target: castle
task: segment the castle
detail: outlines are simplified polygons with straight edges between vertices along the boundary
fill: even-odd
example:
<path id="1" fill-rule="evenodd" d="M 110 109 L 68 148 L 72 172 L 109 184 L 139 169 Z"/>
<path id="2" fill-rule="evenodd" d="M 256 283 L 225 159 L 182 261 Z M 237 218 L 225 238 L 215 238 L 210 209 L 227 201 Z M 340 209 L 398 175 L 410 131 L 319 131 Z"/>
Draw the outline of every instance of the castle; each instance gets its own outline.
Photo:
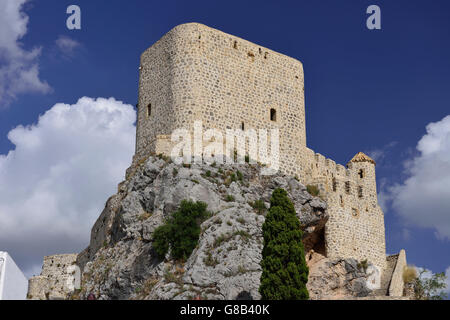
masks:
<path id="1" fill-rule="evenodd" d="M 176 128 L 186 128 L 192 132 L 195 120 L 202 121 L 203 129 L 237 129 L 241 128 L 268 129 L 278 128 L 280 133 L 280 171 L 296 177 L 306 185 L 316 185 L 328 206 L 330 217 L 326 224 L 324 237 L 325 243 L 324 254 L 328 257 L 354 258 L 360 261 L 367 259 L 382 271 L 386 266 L 384 215 L 377 201 L 375 162 L 362 152 L 356 154 L 345 167 L 308 148 L 306 142 L 304 89 L 304 76 L 302 63 L 295 59 L 239 38 L 197 23 L 187 23 L 175 27 L 144 52 L 141 56 L 136 147 L 136 153 L 128 173 L 151 153 L 170 155 L 171 144 L 170 135 Z"/>

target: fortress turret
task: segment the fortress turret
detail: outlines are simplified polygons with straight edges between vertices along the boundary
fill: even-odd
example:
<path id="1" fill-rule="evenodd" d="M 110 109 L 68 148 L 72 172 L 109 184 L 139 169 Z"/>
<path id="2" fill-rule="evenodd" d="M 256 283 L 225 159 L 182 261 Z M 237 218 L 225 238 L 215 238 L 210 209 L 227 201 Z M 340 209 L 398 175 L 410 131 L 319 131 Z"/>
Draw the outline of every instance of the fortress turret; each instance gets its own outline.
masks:
<path id="1" fill-rule="evenodd" d="M 375 173 L 375 168 L 376 164 L 374 160 L 362 152 L 358 152 L 347 164 L 347 167 L 351 170 L 356 179 L 355 179 L 358 197 L 362 198 L 366 201 L 370 202 L 375 205 L 377 204 L 377 195 Z"/>

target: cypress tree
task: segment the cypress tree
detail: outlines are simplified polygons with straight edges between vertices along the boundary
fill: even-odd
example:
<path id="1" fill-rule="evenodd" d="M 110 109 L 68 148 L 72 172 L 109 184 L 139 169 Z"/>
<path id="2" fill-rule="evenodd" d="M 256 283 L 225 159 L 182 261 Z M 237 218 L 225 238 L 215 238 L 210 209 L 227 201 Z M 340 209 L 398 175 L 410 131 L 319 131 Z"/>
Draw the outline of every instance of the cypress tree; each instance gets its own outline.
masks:
<path id="1" fill-rule="evenodd" d="M 272 300 L 304 300 L 309 299 L 309 295 L 306 286 L 309 271 L 305 259 L 304 249 L 302 241 L 302 232 L 300 228 L 300 222 L 296 216 L 295 208 L 284 189 L 278 188 L 273 193 L 270 202 L 270 208 L 262 228 L 263 229 L 264 245 L 261 264 L 263 272 L 262 273 L 259 291 L 263 299 Z"/>

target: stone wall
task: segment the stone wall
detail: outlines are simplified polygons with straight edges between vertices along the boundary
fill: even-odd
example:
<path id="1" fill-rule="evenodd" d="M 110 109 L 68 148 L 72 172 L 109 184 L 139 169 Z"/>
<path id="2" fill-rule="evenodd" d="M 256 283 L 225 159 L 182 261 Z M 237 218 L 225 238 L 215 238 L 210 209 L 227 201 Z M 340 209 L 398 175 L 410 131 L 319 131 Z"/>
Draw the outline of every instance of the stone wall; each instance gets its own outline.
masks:
<path id="1" fill-rule="evenodd" d="M 77 254 L 57 254 L 59 255 L 45 256 L 41 274 L 37 276 L 30 278 L 27 297 L 33 300 L 52 300 L 65 299 L 68 293 L 74 291 L 71 287 L 75 278 L 75 273 Z"/>
<path id="2" fill-rule="evenodd" d="M 375 166 L 367 157 L 367 161 L 350 161 L 346 168 L 330 159 L 326 159 L 323 155 L 315 153 L 307 148 L 300 156 L 300 161 L 307 163 L 307 168 L 301 179 L 307 184 L 317 185 L 322 195 L 327 201 L 330 218 L 325 227 L 326 251 L 329 258 L 354 258 L 359 261 L 368 260 L 377 266 L 382 270 L 386 267 L 384 215 L 377 201 Z"/>
<path id="3" fill-rule="evenodd" d="M 303 68 L 300 61 L 242 39 L 197 23 L 190 23 L 176 26 L 142 54 L 140 74 L 136 162 L 147 155 L 149 151 L 155 151 L 156 135 L 170 135 L 176 128 L 184 128 L 192 132 L 194 120 L 202 120 L 204 130 L 215 128 L 223 130 L 247 128 L 260 129 L 280 129 L 281 165 L 283 171 L 293 175 L 296 169 L 295 159 L 301 148 L 306 146 L 304 99 Z M 271 121 L 271 108 L 275 110 L 275 118 Z"/>
<path id="4" fill-rule="evenodd" d="M 389 288 L 389 296 L 403 296 L 404 283 L 403 278 L 403 274 L 404 270 L 407 265 L 406 259 L 406 255 L 405 250 L 402 249 L 399 253 L 397 261 L 397 263 L 394 270 Z"/>
<path id="5" fill-rule="evenodd" d="M 365 155 L 359 154 L 347 164 L 346 168 L 306 147 L 303 64 L 297 60 L 250 42 L 197 23 L 189 23 L 175 27 L 142 54 L 141 58 L 136 149 L 132 167 L 128 170 L 127 178 L 150 153 L 170 155 L 173 144 L 170 140 L 171 133 L 176 129 L 184 128 L 193 135 L 195 121 L 202 121 L 202 131 L 213 128 L 223 131 L 230 129 L 240 130 L 279 129 L 280 142 L 279 151 L 281 172 L 298 177 L 303 183 L 317 185 L 329 205 L 330 219 L 326 226 L 325 235 L 327 255 L 331 257 L 354 258 L 360 261 L 367 259 L 382 270 L 386 267 L 384 215 L 377 201 L 375 163 Z M 271 117 L 272 108 L 275 112 L 275 117 Z"/>

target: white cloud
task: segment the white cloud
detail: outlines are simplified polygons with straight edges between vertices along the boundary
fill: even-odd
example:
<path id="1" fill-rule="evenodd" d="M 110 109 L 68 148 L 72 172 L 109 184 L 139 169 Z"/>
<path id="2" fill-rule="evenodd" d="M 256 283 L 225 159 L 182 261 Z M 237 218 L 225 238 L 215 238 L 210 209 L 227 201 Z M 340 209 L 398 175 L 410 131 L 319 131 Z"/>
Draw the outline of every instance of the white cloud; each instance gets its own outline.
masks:
<path id="1" fill-rule="evenodd" d="M 370 157 L 371 157 L 379 166 L 381 161 L 382 163 L 386 156 L 391 150 L 393 148 L 397 145 L 398 141 L 393 141 L 389 143 L 380 148 L 376 148 L 371 150 L 366 151 L 365 153 Z"/>
<path id="2" fill-rule="evenodd" d="M 75 54 L 75 52 L 81 45 L 79 42 L 66 36 L 59 36 L 55 42 L 56 46 L 65 57 L 70 58 Z"/>
<path id="3" fill-rule="evenodd" d="M 18 94 L 30 92 L 47 93 L 51 91 L 51 89 L 47 82 L 40 80 L 39 73 L 38 58 L 41 52 L 41 48 L 34 48 L 29 51 L 25 50 L 20 40 L 23 38 L 27 31 L 28 16 L 22 12 L 23 4 L 28 0 L 2 0 L 0 3 L 0 106 L 9 104 Z"/>
<path id="4" fill-rule="evenodd" d="M 25 127 L 19 126 L 9 132 L 8 137 L 16 147 L 6 155 L 0 155 L 0 239 L 1 249 L 9 251 L 22 266 L 26 268 L 28 275 L 41 263 L 44 255 L 69 252 L 78 252 L 88 244 L 90 229 L 103 208 L 108 197 L 117 191 L 117 185 L 124 177 L 125 170 L 131 163 L 131 159 L 134 152 L 135 130 L 134 124 L 136 117 L 133 107 L 111 98 L 107 99 L 99 98 L 95 100 L 91 98 L 83 97 L 74 105 L 58 103 L 39 118 L 37 124 Z"/>
<path id="5" fill-rule="evenodd" d="M 439 238 L 445 238 L 450 239 L 450 115 L 437 122 L 428 124 L 426 128 L 427 132 L 420 140 L 417 145 L 419 155 L 407 161 L 405 164 L 408 177 L 404 182 L 389 189 L 392 199 L 393 206 L 400 215 L 404 218 L 406 222 L 414 224 L 418 226 L 433 228 Z"/>

